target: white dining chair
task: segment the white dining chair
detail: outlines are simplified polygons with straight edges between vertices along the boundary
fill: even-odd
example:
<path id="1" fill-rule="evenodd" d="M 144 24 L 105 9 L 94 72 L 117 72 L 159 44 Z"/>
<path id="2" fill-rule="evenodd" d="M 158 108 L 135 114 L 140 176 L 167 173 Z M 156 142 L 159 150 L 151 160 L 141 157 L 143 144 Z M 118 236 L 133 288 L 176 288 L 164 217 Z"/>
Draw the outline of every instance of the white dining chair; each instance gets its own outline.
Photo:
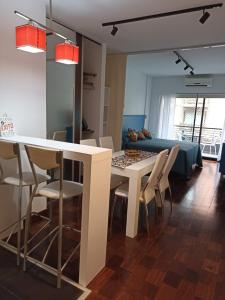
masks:
<path id="1" fill-rule="evenodd" d="M 97 143 L 96 139 L 83 139 L 85 140 L 80 140 L 80 143 L 81 145 L 85 145 L 90 146 L 97 147 Z"/>
<path id="2" fill-rule="evenodd" d="M 165 194 L 167 190 L 169 191 L 170 199 L 171 213 L 172 211 L 172 204 L 173 202 L 171 189 L 168 176 L 174 164 L 178 154 L 180 147 L 179 145 L 175 145 L 170 151 L 168 158 L 164 167 L 162 171 L 162 174 L 159 183 L 158 187 L 161 194 L 162 196 L 163 192 Z M 162 202 L 162 204 L 162 209 L 164 206 Z M 165 196 L 164 194 L 164 196 L 163 199 Z"/>
<path id="3" fill-rule="evenodd" d="M 167 159 L 168 149 L 161 151 L 157 156 L 154 166 L 151 173 L 150 172 L 150 176 L 145 176 L 142 178 L 141 191 L 139 197 L 139 202 L 144 204 L 145 209 L 146 221 L 147 231 L 149 235 L 149 224 L 148 205 L 151 201 L 155 200 L 156 211 L 157 210 L 156 195 L 156 190 L 159 191 L 158 187 L 159 181 L 160 176 L 161 178 L 162 171 Z M 127 182 L 118 187 L 115 191 L 115 195 L 114 200 L 112 207 L 111 214 L 111 220 L 110 229 L 112 233 L 112 225 L 115 206 L 118 199 L 128 199 L 128 197 L 129 183 Z M 159 192 L 159 196 L 161 197 L 161 195 Z"/>
<path id="4" fill-rule="evenodd" d="M 100 137 L 99 139 L 99 143 L 100 147 L 105 148 L 112 149 L 112 152 L 114 152 L 114 145 L 113 141 L 112 136 L 107 136 L 103 137 Z"/>

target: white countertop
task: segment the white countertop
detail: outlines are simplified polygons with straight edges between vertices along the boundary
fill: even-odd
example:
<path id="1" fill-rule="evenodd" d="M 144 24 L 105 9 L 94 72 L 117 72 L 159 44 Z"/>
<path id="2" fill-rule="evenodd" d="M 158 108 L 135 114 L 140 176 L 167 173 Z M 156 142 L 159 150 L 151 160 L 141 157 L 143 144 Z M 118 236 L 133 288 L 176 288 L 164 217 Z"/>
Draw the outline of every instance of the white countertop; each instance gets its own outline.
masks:
<path id="1" fill-rule="evenodd" d="M 18 135 L 13 135 L 15 136 L 5 137 L 0 137 L 0 140 L 3 140 L 15 142 L 22 144 L 27 144 L 42 147 L 50 148 L 64 151 L 65 155 L 64 156 L 65 158 L 72 159 L 71 157 L 66 154 L 71 153 L 77 154 L 75 158 L 74 156 L 74 160 L 79 160 L 83 161 L 82 156 L 89 156 L 94 157 L 97 159 L 99 157 L 111 155 L 112 157 L 112 151 L 109 149 L 97 147 L 83 145 L 77 144 L 58 141 L 45 139 L 41 138 L 22 136 Z"/>

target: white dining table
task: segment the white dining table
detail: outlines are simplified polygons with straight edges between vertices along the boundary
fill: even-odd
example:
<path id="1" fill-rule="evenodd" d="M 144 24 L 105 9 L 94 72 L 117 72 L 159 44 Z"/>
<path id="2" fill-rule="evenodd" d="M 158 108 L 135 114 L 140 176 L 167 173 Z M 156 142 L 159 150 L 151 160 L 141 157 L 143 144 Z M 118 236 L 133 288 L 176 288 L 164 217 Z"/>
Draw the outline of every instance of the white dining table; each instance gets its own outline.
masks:
<path id="1" fill-rule="evenodd" d="M 139 197 L 141 189 L 141 181 L 142 177 L 151 172 L 155 163 L 157 155 L 156 155 L 133 164 L 123 169 L 121 168 L 112 166 L 111 170 L 112 174 L 123 176 L 129 178 L 128 204 L 127 213 L 126 232 L 126 236 L 133 238 L 137 235 L 138 228 L 139 206 Z M 125 151 L 113 152 L 113 157 L 117 157 L 123 155 Z"/>

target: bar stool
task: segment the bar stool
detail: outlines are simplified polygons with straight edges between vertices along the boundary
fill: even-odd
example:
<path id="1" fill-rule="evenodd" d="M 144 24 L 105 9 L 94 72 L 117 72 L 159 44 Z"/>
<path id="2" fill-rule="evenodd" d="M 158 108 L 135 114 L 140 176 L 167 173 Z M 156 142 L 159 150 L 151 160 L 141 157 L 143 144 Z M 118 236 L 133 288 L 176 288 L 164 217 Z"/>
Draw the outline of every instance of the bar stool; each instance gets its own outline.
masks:
<path id="1" fill-rule="evenodd" d="M 50 241 L 49 245 L 40 264 L 48 271 L 57 275 L 57 288 L 61 288 L 61 283 L 62 273 L 69 261 L 80 247 L 80 243 L 74 248 L 62 267 L 62 232 L 63 228 L 70 229 L 80 233 L 81 231 L 63 224 L 63 200 L 69 199 L 77 196 L 81 196 L 83 192 L 83 185 L 80 183 L 63 180 L 63 151 L 25 145 L 25 147 L 32 170 L 35 183 L 35 186 L 31 195 L 27 210 L 27 214 L 25 228 L 24 258 L 24 272 L 26 269 L 26 262 L 30 253 L 31 253 L 39 246 L 51 236 L 53 235 L 53 237 Z M 58 225 L 36 245 L 32 249 L 28 251 L 28 238 L 30 226 L 30 220 L 33 197 L 39 197 L 41 196 L 47 197 L 50 200 L 57 200 L 59 204 L 59 211 L 58 216 L 59 218 Z M 36 166 L 44 170 L 48 170 L 59 169 L 60 179 L 50 183 L 38 189 L 37 175 L 35 167 Z M 57 269 L 45 264 L 45 260 L 52 245 L 57 236 L 58 234 L 58 246 Z"/>
<path id="2" fill-rule="evenodd" d="M 0 231 L 0 234 L 2 234 L 11 228 L 12 228 L 8 237 L 6 241 L 1 241 L 1 245 L 8 249 L 14 248 L 9 242 L 17 226 L 17 265 L 19 266 L 20 262 L 21 242 L 21 223 L 25 218 L 21 216 L 22 196 L 23 188 L 28 186 L 31 194 L 32 190 L 32 187 L 35 183 L 33 178 L 33 174 L 30 172 L 23 172 L 22 169 L 20 150 L 19 144 L 17 143 L 5 141 L 0 141 L 0 158 L 4 160 L 11 160 L 16 159 L 18 166 L 18 174 L 12 176 L 4 177 L 3 168 L 0 163 L 0 185 L 9 185 L 17 187 L 19 191 L 18 194 L 18 204 L 17 221 Z M 37 184 L 45 182 L 51 178 L 46 175 L 37 174 Z"/>

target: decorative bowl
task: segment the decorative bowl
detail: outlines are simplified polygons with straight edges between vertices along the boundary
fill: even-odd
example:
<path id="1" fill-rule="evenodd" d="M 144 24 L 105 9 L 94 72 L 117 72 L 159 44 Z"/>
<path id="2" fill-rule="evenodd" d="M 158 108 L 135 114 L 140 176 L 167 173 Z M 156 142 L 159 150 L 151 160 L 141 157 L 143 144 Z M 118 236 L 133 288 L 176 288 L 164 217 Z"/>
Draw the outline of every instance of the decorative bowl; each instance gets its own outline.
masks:
<path id="1" fill-rule="evenodd" d="M 125 155 L 129 157 L 136 157 L 140 156 L 140 151 L 135 149 L 129 149 L 125 150 Z"/>

